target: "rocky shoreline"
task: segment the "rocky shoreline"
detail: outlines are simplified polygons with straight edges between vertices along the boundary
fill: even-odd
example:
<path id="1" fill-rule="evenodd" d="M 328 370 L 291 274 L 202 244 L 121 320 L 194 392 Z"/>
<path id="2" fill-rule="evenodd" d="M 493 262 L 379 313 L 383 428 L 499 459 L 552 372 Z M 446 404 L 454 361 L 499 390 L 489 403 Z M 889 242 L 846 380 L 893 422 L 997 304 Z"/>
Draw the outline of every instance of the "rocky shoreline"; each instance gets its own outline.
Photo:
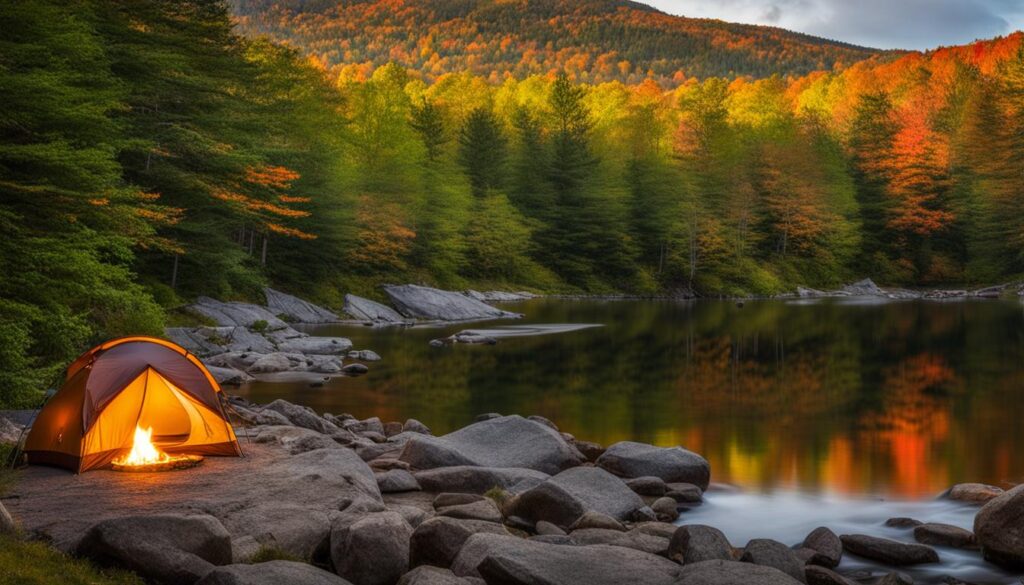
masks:
<path id="1" fill-rule="evenodd" d="M 403 422 L 325 414 L 281 400 L 262 406 L 234 397 L 230 399 L 239 434 L 250 442 L 246 459 L 217 459 L 177 477 L 206 492 L 195 502 L 180 492 L 161 509 L 155 483 L 143 494 L 116 472 L 99 471 L 78 476 L 44 468 L 28 468 L 5 503 L 30 536 L 46 539 L 65 550 L 103 564 L 128 568 L 154 583 L 258 585 L 274 583 L 354 585 L 432 585 L 506 584 L 594 585 L 640 583 L 684 585 L 914 583 L 901 569 L 915 564 L 941 564 L 946 550 L 957 549 L 982 556 L 996 567 L 1024 571 L 1024 485 L 1008 491 L 979 484 L 956 485 L 943 496 L 980 506 L 973 530 L 899 517 L 886 523 L 908 531 L 902 542 L 867 534 L 837 534 L 823 525 L 796 543 L 757 538 L 739 547 L 715 527 L 686 522 L 687 511 L 715 497 L 717 488 L 707 459 L 682 447 L 664 448 L 625 440 L 607 447 L 572 437 L 546 418 L 485 414 L 466 427 L 439 437 L 414 418 Z M 87 488 L 123 504 L 134 499 L 132 515 L 91 502 L 78 502 L 84 519 L 72 524 L 62 509 L 81 482 L 96 482 Z M 841 574 L 840 561 L 847 555 L 892 568 L 884 574 Z M 271 554 L 284 559 L 255 563 Z M 960 583 L 949 577 L 935 582 Z"/>

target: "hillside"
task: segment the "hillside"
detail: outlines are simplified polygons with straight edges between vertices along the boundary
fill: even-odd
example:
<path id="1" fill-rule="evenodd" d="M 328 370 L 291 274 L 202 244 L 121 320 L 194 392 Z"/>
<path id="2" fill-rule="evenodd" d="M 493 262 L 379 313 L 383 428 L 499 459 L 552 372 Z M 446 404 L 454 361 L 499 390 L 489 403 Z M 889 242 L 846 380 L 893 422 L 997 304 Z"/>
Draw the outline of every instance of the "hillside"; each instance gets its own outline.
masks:
<path id="1" fill-rule="evenodd" d="M 467 71 L 497 81 L 509 76 L 520 77 L 562 69 L 583 82 L 625 81 L 631 84 L 652 76 L 663 84 L 677 85 L 685 77 L 767 77 L 774 74 L 799 75 L 852 63 L 878 53 L 874 50 L 774 28 L 668 15 L 643 4 L 619 0 L 231 0 L 243 34 L 264 35 L 287 42 L 316 57 L 330 67 L 355 66 L 364 74 L 392 60 L 419 73 L 429 82 L 446 73 Z"/>

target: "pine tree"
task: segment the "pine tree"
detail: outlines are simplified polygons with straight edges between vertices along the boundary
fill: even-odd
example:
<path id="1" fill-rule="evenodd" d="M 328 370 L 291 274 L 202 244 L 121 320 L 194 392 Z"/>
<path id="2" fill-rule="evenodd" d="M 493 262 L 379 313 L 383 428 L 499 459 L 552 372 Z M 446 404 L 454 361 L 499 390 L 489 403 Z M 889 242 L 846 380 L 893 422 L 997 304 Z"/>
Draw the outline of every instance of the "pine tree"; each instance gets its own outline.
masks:
<path id="1" fill-rule="evenodd" d="M 477 108 L 469 115 L 459 134 L 459 161 L 468 177 L 475 196 L 482 197 L 488 191 L 502 188 L 505 176 L 506 152 L 507 142 L 497 119 L 489 108 Z"/>

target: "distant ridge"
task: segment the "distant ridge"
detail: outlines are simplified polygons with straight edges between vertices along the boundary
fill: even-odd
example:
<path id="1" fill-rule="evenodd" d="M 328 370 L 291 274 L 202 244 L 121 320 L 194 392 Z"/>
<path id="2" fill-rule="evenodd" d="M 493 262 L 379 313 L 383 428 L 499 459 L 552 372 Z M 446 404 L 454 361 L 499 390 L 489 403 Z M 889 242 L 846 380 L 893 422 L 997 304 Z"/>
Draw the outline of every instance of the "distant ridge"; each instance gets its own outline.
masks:
<path id="1" fill-rule="evenodd" d="M 332 68 L 357 67 L 364 73 L 393 60 L 431 81 L 447 73 L 468 71 L 496 82 L 508 76 L 521 77 L 565 69 L 584 82 L 621 81 L 634 84 L 650 76 L 666 85 L 676 85 L 686 78 L 799 75 L 853 63 L 883 52 L 777 28 L 669 15 L 639 2 L 619 0 L 231 0 L 242 33 L 266 36 L 292 44 Z"/>

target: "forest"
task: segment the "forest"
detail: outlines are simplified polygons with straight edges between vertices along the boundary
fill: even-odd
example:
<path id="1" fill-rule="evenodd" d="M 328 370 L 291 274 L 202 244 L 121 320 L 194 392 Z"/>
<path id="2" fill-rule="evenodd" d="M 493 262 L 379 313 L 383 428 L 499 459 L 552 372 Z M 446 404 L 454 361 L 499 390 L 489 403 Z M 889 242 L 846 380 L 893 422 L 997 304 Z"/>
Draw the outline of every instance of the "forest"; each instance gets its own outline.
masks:
<path id="1" fill-rule="evenodd" d="M 697 77 L 585 83 L 571 70 L 500 79 L 468 72 L 441 74 L 431 81 L 397 64 L 339 69 L 284 45 L 236 32 L 228 4 L 212 0 L 27 0 L 0 5 L 0 195 L 0 403 L 23 404 L 91 341 L 129 333 L 155 334 L 178 317 L 175 309 L 200 293 L 224 299 L 257 298 L 266 283 L 334 307 L 348 291 L 376 297 L 381 282 L 418 282 L 447 288 L 486 287 L 558 292 L 725 295 L 772 294 L 868 276 L 892 285 L 992 284 L 1024 275 L 1024 51 L 1021 33 L 961 47 L 870 58 L 848 66 L 800 75 Z"/>

